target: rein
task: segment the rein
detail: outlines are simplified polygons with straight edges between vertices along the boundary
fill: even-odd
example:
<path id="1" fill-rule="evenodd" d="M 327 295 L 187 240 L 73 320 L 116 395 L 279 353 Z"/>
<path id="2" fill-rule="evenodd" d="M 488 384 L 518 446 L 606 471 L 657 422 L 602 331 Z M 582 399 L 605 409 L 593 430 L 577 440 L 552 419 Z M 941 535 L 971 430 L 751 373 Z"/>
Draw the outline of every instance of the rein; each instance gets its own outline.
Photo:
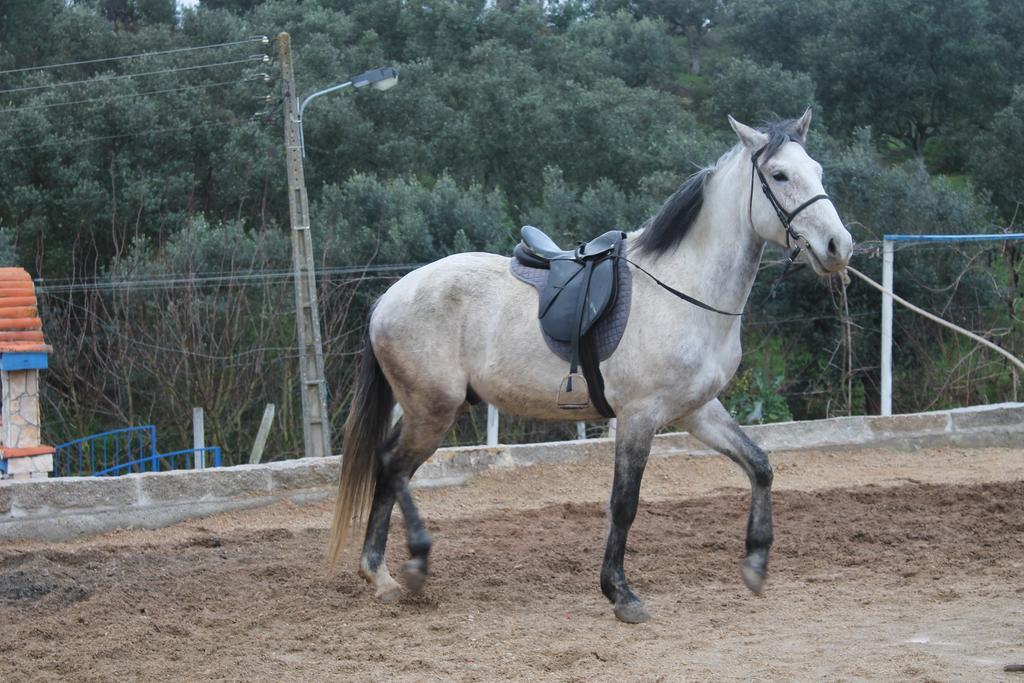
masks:
<path id="1" fill-rule="evenodd" d="M 742 311 L 738 313 L 734 313 L 721 310 L 709 305 L 666 284 L 644 268 L 626 257 L 620 255 L 613 257 L 625 261 L 647 275 L 652 279 L 660 286 L 675 296 L 689 303 L 706 310 L 723 315 L 737 317 L 743 315 Z"/>

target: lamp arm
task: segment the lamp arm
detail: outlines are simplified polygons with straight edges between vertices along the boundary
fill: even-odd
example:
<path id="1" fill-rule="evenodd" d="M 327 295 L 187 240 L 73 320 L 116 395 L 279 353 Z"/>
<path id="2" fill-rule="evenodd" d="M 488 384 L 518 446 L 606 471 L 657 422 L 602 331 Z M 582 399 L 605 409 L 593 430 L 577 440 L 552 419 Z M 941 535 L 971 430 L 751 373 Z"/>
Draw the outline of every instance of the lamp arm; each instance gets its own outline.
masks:
<path id="1" fill-rule="evenodd" d="M 352 85 L 352 81 L 347 81 L 347 82 L 333 86 L 323 90 L 314 93 L 306 97 L 301 103 L 299 109 L 299 117 L 301 121 L 304 110 L 308 103 L 317 97 L 348 87 Z"/>

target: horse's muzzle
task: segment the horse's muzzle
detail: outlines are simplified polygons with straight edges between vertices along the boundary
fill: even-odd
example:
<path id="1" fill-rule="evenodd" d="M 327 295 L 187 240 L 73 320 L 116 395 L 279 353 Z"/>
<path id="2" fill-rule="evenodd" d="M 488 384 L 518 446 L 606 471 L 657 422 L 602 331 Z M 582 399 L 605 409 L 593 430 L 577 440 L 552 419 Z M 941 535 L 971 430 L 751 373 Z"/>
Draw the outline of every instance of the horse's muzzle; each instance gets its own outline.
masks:
<path id="1" fill-rule="evenodd" d="M 825 239 L 820 240 L 821 244 L 814 243 L 809 241 L 810 258 L 815 259 L 822 270 L 826 273 L 833 273 L 843 270 L 848 265 L 853 249 L 853 239 L 849 232 L 844 229 L 840 232 L 836 232 Z"/>

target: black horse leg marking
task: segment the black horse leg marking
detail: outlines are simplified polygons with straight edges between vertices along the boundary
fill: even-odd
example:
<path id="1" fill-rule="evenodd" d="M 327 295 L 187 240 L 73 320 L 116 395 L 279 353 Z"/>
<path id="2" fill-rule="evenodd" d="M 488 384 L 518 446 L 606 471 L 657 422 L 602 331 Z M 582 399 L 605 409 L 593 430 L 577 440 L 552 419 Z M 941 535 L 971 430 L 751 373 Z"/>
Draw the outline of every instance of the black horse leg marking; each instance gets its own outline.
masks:
<path id="1" fill-rule="evenodd" d="M 390 575 L 385 560 L 385 553 L 393 510 L 398 494 L 403 488 L 408 492 L 408 481 L 418 468 L 422 461 L 414 458 L 398 447 L 401 431 L 397 428 L 377 450 L 378 466 L 374 493 L 367 522 L 366 532 L 360 562 L 360 575 L 376 587 L 376 596 L 386 602 L 391 602 L 401 598 L 402 588 Z M 426 548 L 429 552 L 429 536 Z"/>
<path id="2" fill-rule="evenodd" d="M 392 483 L 396 470 L 397 461 L 394 456 L 394 450 L 400 436 L 400 428 L 395 428 L 384 443 L 377 447 L 378 466 L 374 493 L 368 518 L 364 542 L 360 560 L 360 576 L 376 587 L 376 596 L 386 602 L 396 601 L 401 595 L 401 588 L 389 573 L 385 560 L 385 553 L 395 499 Z"/>
<path id="3" fill-rule="evenodd" d="M 401 594 L 401 588 L 390 575 L 385 562 L 384 557 L 395 498 L 391 483 L 392 473 L 383 466 L 378 473 L 371 509 L 368 519 L 365 539 L 361 556 L 359 574 L 376 587 L 376 596 L 386 602 L 397 600 Z"/>
<path id="4" fill-rule="evenodd" d="M 654 432 L 653 428 L 620 425 L 616 444 L 615 467 L 609 512 L 610 520 L 608 539 L 601 572 L 601 587 L 603 594 L 613 603 L 615 616 L 626 623 L 638 623 L 646 621 L 650 618 L 643 601 L 632 592 L 625 577 L 624 568 L 624 554 L 628 533 L 636 515 L 642 478 L 649 454 Z"/>
<path id="5" fill-rule="evenodd" d="M 394 502 L 398 503 L 406 528 L 410 560 L 403 564 L 402 573 L 406 588 L 415 593 L 421 589 L 427 577 L 432 540 L 421 518 L 410 489 L 410 480 L 418 469 L 435 451 L 466 403 L 460 393 L 455 400 L 434 400 L 427 409 L 417 406 L 415 399 L 410 399 L 399 434 L 379 451 L 380 467 L 378 471 L 377 484 L 366 538 L 368 553 L 364 550 L 364 555 L 371 558 L 378 552 L 382 558 Z"/>
<path id="6" fill-rule="evenodd" d="M 420 591 L 428 574 L 428 561 L 432 543 L 432 539 L 423 522 L 413 499 L 409 485 L 410 474 L 402 473 L 392 478 L 392 489 L 403 515 L 407 531 L 407 541 L 410 554 L 410 559 L 403 566 L 403 575 L 407 588 L 414 593 Z"/>
<path id="7" fill-rule="evenodd" d="M 745 471 L 751 483 L 752 496 L 746 535 L 746 557 L 740 566 L 745 585 L 758 596 L 762 592 L 767 575 L 769 552 L 773 542 L 772 502 L 771 489 L 773 481 L 773 471 L 766 453 L 744 433 L 724 408 L 719 401 L 715 400 L 705 405 L 686 420 L 685 425 L 692 434 L 711 447 L 726 455 Z"/>
<path id="8" fill-rule="evenodd" d="M 399 469 L 383 464 L 379 470 L 360 562 L 360 575 L 377 588 L 376 595 L 386 602 L 397 600 L 401 594 L 401 586 L 390 577 L 384 558 L 394 505 L 397 498 L 408 530 L 409 547 L 412 559 L 403 566 L 403 577 L 411 591 L 419 590 L 426 578 L 431 540 L 414 504 L 409 487 L 409 480 L 419 465 Z"/>
<path id="9" fill-rule="evenodd" d="M 767 575 L 769 552 L 773 542 L 772 503 L 771 490 L 773 479 L 773 472 L 766 453 L 751 440 L 736 426 L 737 439 L 743 444 L 736 457 L 728 453 L 732 459 L 745 465 L 752 487 L 751 506 L 748 521 L 746 540 L 746 557 L 741 566 L 741 570 L 745 584 L 754 594 L 761 595 Z"/>

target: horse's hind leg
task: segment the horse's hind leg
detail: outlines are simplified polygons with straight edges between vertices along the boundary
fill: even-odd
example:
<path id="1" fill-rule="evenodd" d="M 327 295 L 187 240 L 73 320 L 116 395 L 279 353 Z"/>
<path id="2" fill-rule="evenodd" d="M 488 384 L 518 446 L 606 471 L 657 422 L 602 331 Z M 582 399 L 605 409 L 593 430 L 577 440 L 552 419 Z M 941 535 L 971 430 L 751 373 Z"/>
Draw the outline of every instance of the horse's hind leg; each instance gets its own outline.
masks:
<path id="1" fill-rule="evenodd" d="M 406 525 L 407 535 L 407 543 L 410 555 L 410 559 L 403 565 L 402 576 L 407 588 L 415 594 L 420 591 L 427 577 L 429 556 L 432 545 L 432 539 L 423 522 L 413 499 L 409 485 L 410 475 L 403 474 L 396 477 L 393 481 L 393 488 Z"/>
<path id="2" fill-rule="evenodd" d="M 379 455 L 380 465 L 360 563 L 360 574 L 375 587 L 377 596 L 385 602 L 392 602 L 401 596 L 401 586 L 390 576 L 384 558 L 393 506 L 398 501 L 407 530 L 407 541 L 411 558 L 403 567 L 403 577 L 408 588 L 415 593 L 421 588 L 427 575 L 431 538 L 417 510 L 408 483 L 418 467 L 433 454 L 454 420 L 457 410 L 443 411 L 435 409 L 429 417 L 423 418 L 406 413 L 398 438 L 380 449 Z"/>
<path id="3" fill-rule="evenodd" d="M 392 602 L 400 598 L 402 591 L 401 587 L 392 577 L 388 570 L 384 556 L 395 499 L 389 472 L 382 467 L 379 467 L 361 556 L 359 573 L 368 582 L 374 586 L 376 597 L 385 602 Z M 387 453 L 393 448 L 394 438 L 388 443 L 381 447 L 382 452 Z"/>
<path id="4" fill-rule="evenodd" d="M 772 505 L 771 489 L 773 480 L 773 472 L 766 453 L 744 433 L 717 399 L 706 404 L 685 419 L 683 425 L 695 436 L 706 444 L 728 456 L 744 470 L 750 479 L 752 492 L 746 539 L 746 557 L 740 566 L 744 582 L 753 593 L 761 594 L 767 575 L 768 556 L 773 540 Z"/>
<path id="5" fill-rule="evenodd" d="M 615 616 L 626 623 L 638 623 L 646 621 L 650 618 L 643 601 L 634 594 L 630 588 L 624 574 L 624 556 L 627 536 L 636 514 L 642 477 L 647 462 L 656 425 L 638 417 L 627 420 L 620 419 L 617 432 L 614 476 L 609 511 L 610 522 L 606 550 L 602 566 L 600 583 L 603 594 L 613 603 Z"/>

